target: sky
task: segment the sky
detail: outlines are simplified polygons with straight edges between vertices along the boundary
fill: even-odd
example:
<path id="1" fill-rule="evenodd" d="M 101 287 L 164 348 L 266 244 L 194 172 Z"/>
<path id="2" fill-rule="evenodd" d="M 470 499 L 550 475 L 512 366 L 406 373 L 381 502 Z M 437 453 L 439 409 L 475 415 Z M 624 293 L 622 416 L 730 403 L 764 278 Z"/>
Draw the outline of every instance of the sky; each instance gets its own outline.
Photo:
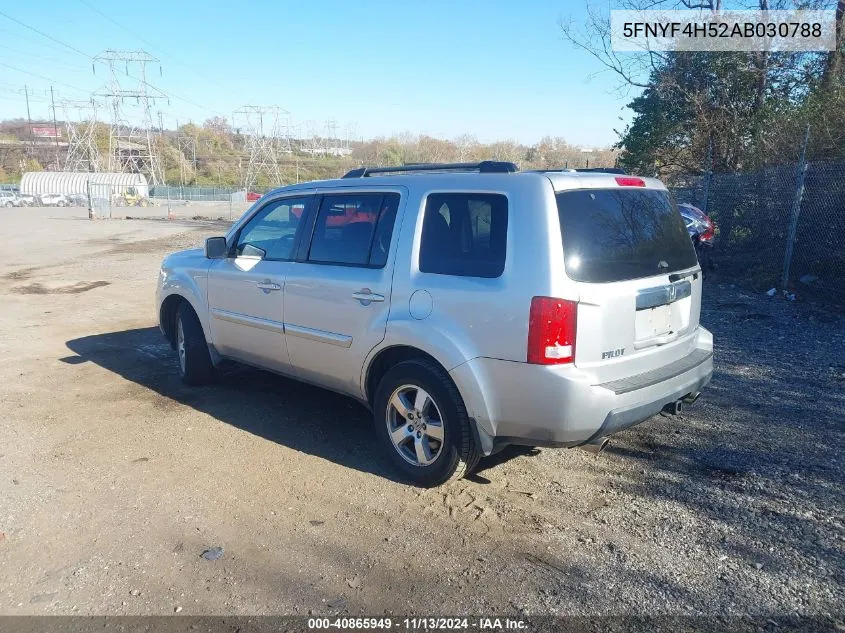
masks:
<path id="1" fill-rule="evenodd" d="M 327 120 L 335 120 L 341 135 L 350 124 L 356 140 L 407 133 L 449 138 L 469 133 L 483 142 L 510 139 L 532 145 L 546 135 L 563 137 L 572 144 L 597 147 L 613 143 L 631 115 L 625 107 L 632 95 L 619 95 L 616 80 L 586 53 L 574 49 L 560 37 L 560 19 L 584 20 L 585 0 L 456 1 L 298 0 L 254 0 L 247 2 L 180 0 L 149 0 L 143 3 L 100 0 L 0 0 L 0 61 L 0 119 L 26 117 L 24 86 L 29 90 L 32 119 L 50 117 L 50 85 L 57 100 L 86 100 L 109 84 L 109 65 L 92 59 L 105 50 L 144 50 L 160 60 L 146 65 L 147 81 L 168 96 L 154 101 L 155 118 L 160 109 L 165 128 L 222 115 L 237 127 L 245 125 L 245 118 L 233 113 L 244 105 L 275 105 L 288 110 L 296 131 L 325 130 Z M 136 89 L 139 66 L 119 67 L 121 89 Z"/>

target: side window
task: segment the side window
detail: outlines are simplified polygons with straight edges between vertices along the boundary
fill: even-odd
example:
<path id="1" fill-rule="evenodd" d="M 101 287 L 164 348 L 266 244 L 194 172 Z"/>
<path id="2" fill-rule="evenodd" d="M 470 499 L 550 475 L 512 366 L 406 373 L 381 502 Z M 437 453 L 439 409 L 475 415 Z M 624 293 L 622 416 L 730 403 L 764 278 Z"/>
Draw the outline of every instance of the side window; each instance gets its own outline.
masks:
<path id="1" fill-rule="evenodd" d="M 491 278 L 499 277 L 505 268 L 508 213 L 508 202 L 506 196 L 499 194 L 471 193 L 443 193 L 430 195 L 426 202 L 419 258 L 420 272 L 460 276 Z"/>
<path id="2" fill-rule="evenodd" d="M 269 203 L 256 214 L 245 226 L 240 233 L 236 249 L 236 255 L 240 255 L 254 253 L 259 249 L 265 253 L 264 260 L 282 260 L 291 259 L 293 255 L 293 248 L 297 231 L 307 203 L 308 198 L 286 198 Z"/>
<path id="3" fill-rule="evenodd" d="M 361 194 L 328 195 L 323 198 L 315 223 L 308 262 L 383 267 L 386 263 L 399 201 L 399 193 L 382 194 L 360 193 Z"/>

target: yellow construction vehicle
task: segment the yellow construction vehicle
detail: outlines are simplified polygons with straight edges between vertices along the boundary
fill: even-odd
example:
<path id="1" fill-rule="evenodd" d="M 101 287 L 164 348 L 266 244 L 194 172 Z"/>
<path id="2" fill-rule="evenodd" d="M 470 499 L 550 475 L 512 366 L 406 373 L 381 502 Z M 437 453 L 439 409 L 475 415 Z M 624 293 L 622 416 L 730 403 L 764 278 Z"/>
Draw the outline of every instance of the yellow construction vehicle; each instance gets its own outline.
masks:
<path id="1" fill-rule="evenodd" d="M 125 189 L 122 193 L 115 194 L 114 199 L 114 204 L 117 206 L 132 206 L 147 207 L 149 204 L 149 200 L 146 196 L 142 196 L 139 192 L 136 187 L 130 186 Z"/>

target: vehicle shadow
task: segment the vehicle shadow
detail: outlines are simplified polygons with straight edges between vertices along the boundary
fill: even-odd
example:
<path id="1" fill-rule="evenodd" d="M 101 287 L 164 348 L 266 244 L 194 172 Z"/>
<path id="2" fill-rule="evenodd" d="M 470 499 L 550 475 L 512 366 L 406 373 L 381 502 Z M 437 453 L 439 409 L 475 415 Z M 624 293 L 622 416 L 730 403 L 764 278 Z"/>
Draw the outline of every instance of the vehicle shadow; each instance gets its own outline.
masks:
<path id="1" fill-rule="evenodd" d="M 206 387 L 190 388 L 181 383 L 176 373 L 175 354 L 158 329 L 150 327 L 92 335 L 67 341 L 66 346 L 77 355 L 59 359 L 68 364 L 94 363 L 158 394 L 258 436 L 299 451 L 326 459 L 344 466 L 401 482 L 381 457 L 375 444 L 371 416 L 364 406 L 352 399 L 267 372 L 232 364 L 222 369 L 214 383 Z"/>
<path id="2" fill-rule="evenodd" d="M 278 444 L 399 483 L 409 483 L 392 469 L 376 444 L 371 415 L 363 405 L 353 399 L 268 372 L 233 364 L 222 369 L 213 385 L 197 388 L 186 387 L 177 377 L 175 354 L 156 326 L 92 335 L 67 341 L 66 345 L 75 354 L 59 360 L 72 365 L 91 362 L 164 397 L 207 414 L 221 421 Z M 496 456 L 498 464 L 506 456 Z M 479 468 L 490 467 L 483 462 Z"/>

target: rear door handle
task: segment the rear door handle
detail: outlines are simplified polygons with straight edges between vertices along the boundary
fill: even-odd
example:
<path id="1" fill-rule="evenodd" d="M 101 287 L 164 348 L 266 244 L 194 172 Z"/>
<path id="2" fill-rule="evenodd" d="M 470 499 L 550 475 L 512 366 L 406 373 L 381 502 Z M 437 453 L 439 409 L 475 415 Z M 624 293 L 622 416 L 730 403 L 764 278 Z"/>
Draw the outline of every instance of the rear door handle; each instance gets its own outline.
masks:
<path id="1" fill-rule="evenodd" d="M 281 286 L 277 284 L 268 281 L 260 282 L 256 284 L 257 288 L 267 293 L 271 291 L 276 291 L 281 290 Z"/>
<path id="2" fill-rule="evenodd" d="M 372 293 L 369 288 L 363 288 L 363 289 L 352 294 L 353 298 L 361 301 L 362 305 L 368 305 L 374 302 L 384 302 L 385 298 L 383 295 Z"/>

